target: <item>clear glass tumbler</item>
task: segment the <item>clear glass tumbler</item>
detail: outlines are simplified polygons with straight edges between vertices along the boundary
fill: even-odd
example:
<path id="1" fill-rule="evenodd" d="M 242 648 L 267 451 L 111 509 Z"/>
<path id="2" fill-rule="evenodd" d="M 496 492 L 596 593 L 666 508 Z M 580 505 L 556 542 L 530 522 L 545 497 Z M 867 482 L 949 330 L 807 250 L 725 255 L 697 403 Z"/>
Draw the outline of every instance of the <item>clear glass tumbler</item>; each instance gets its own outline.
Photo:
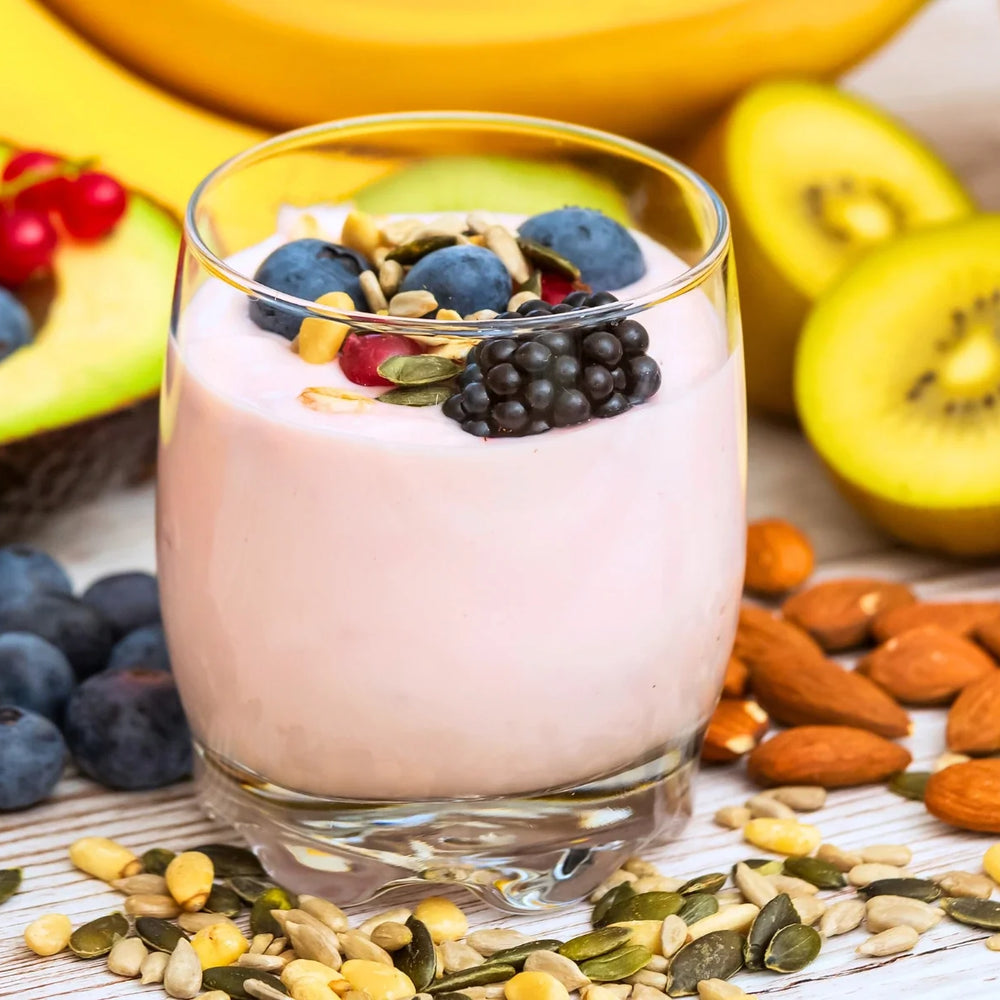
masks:
<path id="1" fill-rule="evenodd" d="M 744 559 L 745 416 L 740 326 L 726 212 L 715 193 L 693 172 L 658 152 L 611 135 L 549 121 L 505 116 L 442 113 L 375 117 L 327 124 L 277 137 L 221 165 L 196 190 L 187 213 L 161 405 L 158 547 L 165 624 L 176 677 L 196 742 L 198 792 L 207 811 L 235 825 L 281 883 L 350 903 L 413 880 L 460 882 L 493 904 L 516 911 L 579 900 L 628 855 L 675 835 L 690 811 L 689 785 L 735 631 Z M 524 218 L 571 205 L 595 208 L 623 223 L 641 249 L 645 274 L 609 295 L 578 294 L 553 312 L 534 303 L 515 315 L 400 316 L 371 304 L 294 297 L 253 277 L 264 256 L 291 239 L 365 243 L 373 280 L 390 243 L 411 243 L 417 221 L 447 243 L 493 247 L 512 273 L 529 266 L 509 287 L 558 300 L 573 278 L 531 244 L 511 261 L 510 238 Z M 431 405 L 387 405 L 345 378 L 348 341 L 366 350 L 387 334 L 407 338 L 407 352 L 440 357 L 449 381 L 405 399 Z M 524 434 L 524 406 L 481 409 L 481 389 L 506 358 L 506 377 L 531 388 L 531 434 Z M 340 337 L 350 331 L 337 360 L 307 361 L 306 329 Z M 256 326 L 251 311 L 283 317 L 285 336 Z M 534 368 L 514 368 L 511 354 L 530 341 Z"/>

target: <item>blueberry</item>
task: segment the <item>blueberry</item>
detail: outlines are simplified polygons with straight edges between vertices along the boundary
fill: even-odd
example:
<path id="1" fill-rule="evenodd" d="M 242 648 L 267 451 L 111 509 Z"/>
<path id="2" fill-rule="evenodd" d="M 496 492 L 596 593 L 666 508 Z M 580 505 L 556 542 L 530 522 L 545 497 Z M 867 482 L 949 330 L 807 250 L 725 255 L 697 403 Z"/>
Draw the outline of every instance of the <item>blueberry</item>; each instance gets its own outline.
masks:
<path id="1" fill-rule="evenodd" d="M 28 709 L 5 705 L 0 707 L 0 811 L 21 809 L 33 805 L 49 796 L 59 779 L 67 758 L 66 745 L 59 730 L 52 721 Z"/>
<path id="2" fill-rule="evenodd" d="M 612 334 L 603 330 L 599 330 L 587 335 L 583 341 L 583 355 L 590 360 L 598 362 L 611 368 L 616 367 L 623 356 L 623 347 L 619 340 Z"/>
<path id="3" fill-rule="evenodd" d="M 646 351 L 649 345 L 649 337 L 645 327 L 633 320 L 623 320 L 614 327 L 614 334 L 620 342 L 626 355 L 630 356 L 640 354 Z"/>
<path id="4" fill-rule="evenodd" d="M 57 723 L 61 722 L 65 705 L 76 683 L 72 668 L 63 653 L 41 637 L 28 633 L 11 632 L 0 635 L 0 704 L 12 705 L 31 710 Z"/>
<path id="5" fill-rule="evenodd" d="M 585 395 L 577 389 L 565 389 L 559 393 L 556 399 L 553 411 L 553 425 L 559 427 L 568 426 L 586 421 L 590 417 L 591 411 L 590 405 Z"/>
<path id="6" fill-rule="evenodd" d="M 493 420 L 498 430 L 502 433 L 516 434 L 521 431 L 527 426 L 529 419 L 528 412 L 523 403 L 515 400 L 499 402 L 493 407 L 492 414 Z"/>
<path id="7" fill-rule="evenodd" d="M 112 649 L 106 668 L 111 671 L 126 669 L 139 666 L 167 671 L 171 669 L 170 660 L 162 624 L 152 624 L 141 627 L 130 632 L 118 641 Z"/>
<path id="8" fill-rule="evenodd" d="M 640 279 L 647 271 L 640 247 L 630 233 L 619 223 L 595 209 L 571 207 L 551 211 L 529 218 L 519 227 L 521 236 L 550 247 L 580 268 L 582 280 L 598 291 L 623 287 Z"/>
<path id="9" fill-rule="evenodd" d="M 32 333 L 32 323 L 26 308 L 6 289 L 0 286 L 0 361 L 31 341 Z"/>
<path id="10" fill-rule="evenodd" d="M 71 596 L 58 594 L 35 593 L 15 599 L 0 606 L 0 632 L 28 632 L 42 637 L 61 650 L 69 661 L 78 679 L 82 680 L 103 669 L 108 660 L 114 640 L 113 628 L 96 609 Z"/>
<path id="11" fill-rule="evenodd" d="M 0 548 L 0 605 L 14 599 L 36 593 L 70 594 L 72 590 L 71 581 L 62 566 L 45 552 L 23 545 L 13 545 Z"/>
<path id="12" fill-rule="evenodd" d="M 510 396 L 515 394 L 520 390 L 522 383 L 522 378 L 513 363 L 505 362 L 490 369 L 485 380 L 487 389 L 492 393 L 499 396 Z"/>
<path id="13" fill-rule="evenodd" d="M 583 389 L 591 403 L 598 403 L 610 395 L 614 389 L 613 377 L 606 367 L 602 365 L 588 365 L 583 372 Z"/>
<path id="14" fill-rule="evenodd" d="M 646 354 L 628 359 L 626 366 L 629 398 L 632 403 L 641 403 L 646 401 L 658 391 L 661 383 L 661 373 L 659 367 L 655 361 Z"/>
<path id="15" fill-rule="evenodd" d="M 128 572 L 106 576 L 94 582 L 82 595 L 82 600 L 102 614 L 112 626 L 118 638 L 142 626 L 157 623 L 161 620 L 158 584 L 155 576 L 142 572 Z"/>
<path id="16" fill-rule="evenodd" d="M 631 408 L 631 404 L 627 398 L 620 392 L 617 391 L 612 394 L 594 409 L 594 415 L 600 418 L 607 418 L 616 416 L 625 412 Z"/>
<path id="17" fill-rule="evenodd" d="M 190 773 L 192 762 L 190 734 L 172 675 L 162 671 L 134 668 L 98 674 L 81 684 L 71 696 L 66 712 L 65 731 L 67 743 L 81 771 L 101 784 L 111 788 L 130 790 L 155 788 L 175 782 Z"/>
<path id="18" fill-rule="evenodd" d="M 370 266 L 361 255 L 345 247 L 316 239 L 300 239 L 283 245 L 267 256 L 254 275 L 256 281 L 274 290 L 313 302 L 325 293 L 336 291 L 346 292 L 360 309 L 365 300 L 357 277 Z M 257 326 L 294 340 L 305 314 L 267 300 L 254 298 L 249 302 L 250 317 Z"/>
<path id="19" fill-rule="evenodd" d="M 486 248 L 473 245 L 456 245 L 432 252 L 419 260 L 406 275 L 400 287 L 402 291 L 425 290 L 432 292 L 440 308 L 451 308 L 464 316 L 482 309 L 491 309 L 497 312 L 504 311 L 511 294 L 511 277 L 499 257 Z"/>

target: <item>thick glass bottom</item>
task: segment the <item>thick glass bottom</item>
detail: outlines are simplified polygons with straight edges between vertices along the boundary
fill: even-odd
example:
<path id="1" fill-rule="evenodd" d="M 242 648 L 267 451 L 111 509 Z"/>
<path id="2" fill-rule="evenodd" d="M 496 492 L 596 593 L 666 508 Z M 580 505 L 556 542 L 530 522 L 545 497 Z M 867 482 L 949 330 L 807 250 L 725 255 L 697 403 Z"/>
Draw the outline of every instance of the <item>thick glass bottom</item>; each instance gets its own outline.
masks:
<path id="1" fill-rule="evenodd" d="M 284 789 L 196 744 L 196 774 L 200 801 L 209 814 L 234 826 L 246 838 L 273 879 L 293 890 L 325 896 L 342 905 L 360 903 L 399 886 L 432 883 L 460 884 L 499 909 L 517 913 L 559 907 L 583 898 L 631 855 L 676 836 L 691 814 L 691 782 L 702 738 L 699 730 L 614 773 L 574 786 L 519 796 L 409 802 L 340 800 L 315 797 Z"/>

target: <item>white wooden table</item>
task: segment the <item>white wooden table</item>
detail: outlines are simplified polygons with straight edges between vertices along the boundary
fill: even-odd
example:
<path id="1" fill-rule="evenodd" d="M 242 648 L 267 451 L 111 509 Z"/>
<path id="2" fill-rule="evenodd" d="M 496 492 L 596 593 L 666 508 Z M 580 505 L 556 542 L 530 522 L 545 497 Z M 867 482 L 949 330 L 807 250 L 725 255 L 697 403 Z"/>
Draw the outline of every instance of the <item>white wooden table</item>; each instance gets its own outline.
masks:
<path id="1" fill-rule="evenodd" d="M 57 997 L 91 1000 L 162 994 L 160 989 L 109 976 L 102 961 L 82 962 L 66 955 L 44 961 L 30 954 L 19 939 L 24 925 L 43 912 L 64 911 L 77 923 L 121 905 L 121 897 L 73 871 L 67 859 L 67 844 L 81 835 L 102 834 L 122 841 L 138 852 L 159 845 L 176 849 L 212 839 L 232 839 L 228 831 L 207 820 L 195 805 L 187 784 L 152 793 L 114 794 L 78 777 L 67 777 L 51 802 L 21 814 L 0 815 L 0 867 L 23 865 L 26 877 L 21 892 L 0 909 L 0 997 L 39 1000 Z M 1000 209 L 1000 10 L 995 0 L 937 0 L 893 45 L 848 77 L 845 84 L 896 111 L 932 139 L 988 208 Z M 835 494 L 807 446 L 793 429 L 754 423 L 751 427 L 749 516 L 776 514 L 791 518 L 811 533 L 820 559 L 819 576 L 863 571 L 913 582 L 922 594 L 1000 596 L 1000 567 L 964 565 L 903 551 L 862 522 Z M 923 937 L 913 953 L 882 960 L 862 960 L 853 955 L 862 931 L 828 941 L 817 961 L 800 975 L 741 974 L 736 980 L 757 995 L 812 1000 L 844 1000 L 904 994 L 942 998 L 980 998 L 1000 992 L 1000 956 L 982 946 L 983 933 L 945 921 Z M 833 792 L 826 808 L 813 817 L 828 840 L 849 849 L 876 842 L 905 842 L 915 847 L 914 871 L 931 873 L 951 868 L 979 869 L 982 854 L 993 838 L 952 832 L 927 816 L 920 804 L 901 800 L 879 787 Z M 147 487 L 107 498 L 57 519 L 36 541 L 64 559 L 80 585 L 112 569 L 154 567 L 152 489 Z M 709 818 L 718 806 L 744 800 L 750 787 L 737 767 L 705 773 L 696 788 L 696 816 L 681 839 L 655 856 L 664 871 L 681 877 L 726 868 L 756 850 L 741 844 L 739 835 L 713 826 Z M 587 927 L 586 907 L 553 917 L 502 918 L 463 898 L 475 925 L 513 924 L 526 933 L 567 935 Z M 943 712 L 915 712 L 916 732 L 909 742 L 916 767 L 930 764 L 943 747 Z"/>

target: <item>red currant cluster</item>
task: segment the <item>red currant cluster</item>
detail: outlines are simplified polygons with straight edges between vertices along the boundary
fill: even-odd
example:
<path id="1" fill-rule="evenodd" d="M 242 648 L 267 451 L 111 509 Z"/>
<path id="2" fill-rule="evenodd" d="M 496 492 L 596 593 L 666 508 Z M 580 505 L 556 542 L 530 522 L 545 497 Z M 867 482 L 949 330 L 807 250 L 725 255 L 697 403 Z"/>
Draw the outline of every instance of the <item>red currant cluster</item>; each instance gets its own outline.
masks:
<path id="1" fill-rule="evenodd" d="M 27 150 L 15 154 L 6 162 L 0 175 L 0 285 L 12 288 L 22 284 L 33 276 L 50 270 L 61 232 L 80 241 L 99 239 L 110 233 L 124 213 L 127 206 L 127 192 L 116 180 L 107 174 L 85 169 L 41 151 Z"/>

